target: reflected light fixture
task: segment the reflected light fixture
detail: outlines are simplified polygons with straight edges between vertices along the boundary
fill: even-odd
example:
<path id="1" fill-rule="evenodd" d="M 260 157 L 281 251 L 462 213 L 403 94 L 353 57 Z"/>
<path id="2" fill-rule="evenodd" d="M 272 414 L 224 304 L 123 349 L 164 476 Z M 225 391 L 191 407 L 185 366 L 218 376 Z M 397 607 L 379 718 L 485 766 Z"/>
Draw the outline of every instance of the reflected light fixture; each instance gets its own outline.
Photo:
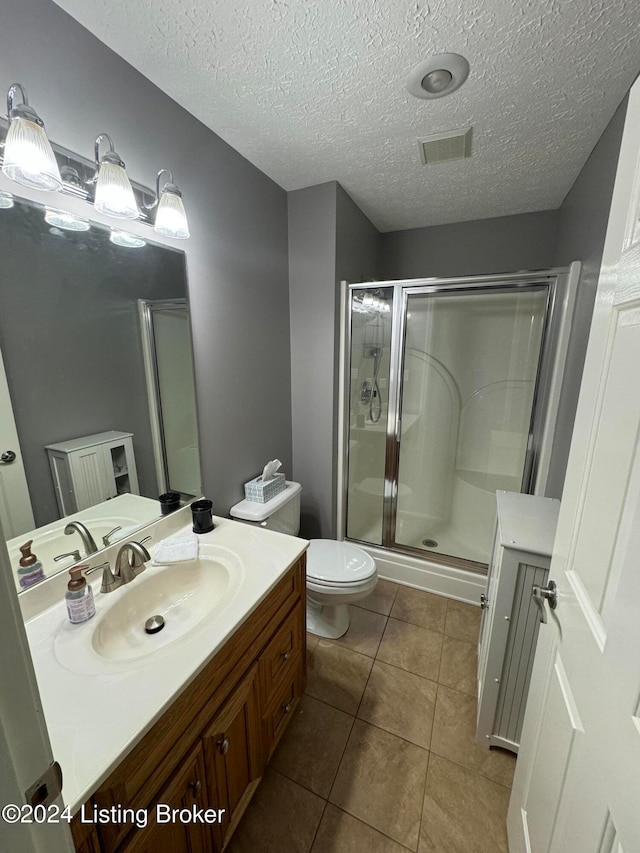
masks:
<path id="1" fill-rule="evenodd" d="M 157 173 L 156 184 L 156 197 L 153 203 L 147 207 L 151 209 L 157 207 L 154 226 L 154 230 L 161 235 L 178 239 L 186 239 L 190 236 L 187 218 L 182 198 L 182 193 L 174 181 L 172 172 L 167 169 L 162 169 Z M 168 180 L 161 185 L 161 176 L 168 175 Z"/>
<path id="2" fill-rule="evenodd" d="M 115 229 L 111 229 L 110 238 L 110 242 L 121 247 L 132 248 L 140 248 L 146 245 L 146 241 L 126 231 Z"/>
<path id="3" fill-rule="evenodd" d="M 85 232 L 90 229 L 90 224 L 88 220 L 78 217 L 73 214 L 63 210 L 47 207 L 44 218 L 47 223 L 55 227 L 68 231 Z"/>
<path id="4" fill-rule="evenodd" d="M 0 191 L 0 209 L 11 209 L 14 205 L 14 198 L 12 194 L 4 191 Z"/>
<path id="5" fill-rule="evenodd" d="M 123 219 L 137 219 L 139 214 L 133 190 L 125 169 L 125 164 L 115 151 L 112 139 L 107 133 L 100 133 L 95 141 L 95 161 L 97 172 L 95 179 L 94 207 L 100 212 L 108 216 Z M 99 154 L 100 143 L 104 140 L 108 140 L 109 149 L 101 158 Z"/>
<path id="6" fill-rule="evenodd" d="M 61 189 L 62 183 L 58 166 L 53 150 L 44 129 L 44 124 L 33 108 L 29 105 L 26 91 L 20 83 L 13 83 L 9 89 L 7 95 L 7 113 L 9 124 L 4 150 L 2 170 L 3 174 L 12 180 L 30 188 L 48 191 L 55 191 Z M 21 98 L 20 103 L 14 103 L 18 92 Z"/>

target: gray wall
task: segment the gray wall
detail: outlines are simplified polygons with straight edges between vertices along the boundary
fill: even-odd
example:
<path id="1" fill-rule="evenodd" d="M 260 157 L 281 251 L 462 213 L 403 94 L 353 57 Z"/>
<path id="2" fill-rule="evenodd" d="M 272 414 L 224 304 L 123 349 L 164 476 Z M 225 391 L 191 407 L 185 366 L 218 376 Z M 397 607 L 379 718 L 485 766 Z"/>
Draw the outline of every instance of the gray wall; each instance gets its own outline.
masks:
<path id="1" fill-rule="evenodd" d="M 186 281 L 183 253 L 152 245 L 135 250 L 112 245 L 107 230 L 93 228 L 84 233 L 52 232 L 44 220 L 42 207 L 17 202 L 12 209 L 0 211 L 0 343 L 37 527 L 60 517 L 45 447 L 52 443 L 112 429 L 132 432 L 140 492 L 151 499 L 158 495 L 138 314 L 137 299 L 186 298 Z"/>
<path id="2" fill-rule="evenodd" d="M 557 423 L 556 434 L 552 452 L 548 494 L 552 496 L 561 496 L 572 433 L 598 280 L 627 104 L 625 96 L 559 209 L 556 246 L 553 261 L 554 265 L 566 265 L 576 259 L 582 263 Z"/>
<path id="3" fill-rule="evenodd" d="M 301 534 L 310 537 L 329 536 L 333 525 L 332 504 L 334 365 L 335 286 L 336 252 L 336 184 L 332 182 L 288 193 L 290 318 L 291 326 L 291 396 L 292 400 L 293 478 L 302 484 L 301 509 Z"/>
<path id="4" fill-rule="evenodd" d="M 428 277 L 449 277 L 461 275 L 475 275 L 547 268 L 552 265 L 557 223 L 557 211 L 538 212 L 385 233 L 381 235 L 381 276 L 385 279 L 406 279 Z"/>
<path id="5" fill-rule="evenodd" d="M 288 193 L 289 227 L 289 259 L 292 383 L 293 477 L 303 485 L 301 531 L 307 537 L 335 536 L 336 421 L 337 313 L 340 280 L 360 281 L 378 277 L 378 232 L 341 187 L 335 181 Z"/>
<path id="6" fill-rule="evenodd" d="M 94 138 L 101 130 L 110 132 L 132 178 L 153 187 L 158 168 L 170 167 L 184 194 L 192 237 L 179 247 L 186 250 L 193 329 L 203 483 L 205 493 L 213 499 L 215 512 L 223 513 L 242 496 L 242 484 L 276 455 L 291 469 L 291 401 L 287 255 L 287 201 L 285 192 L 49 0 L 3 0 L 0 42 L 0 77 L 6 89 L 14 80 L 25 84 L 31 101 L 44 120 L 51 140 L 91 158 Z"/>

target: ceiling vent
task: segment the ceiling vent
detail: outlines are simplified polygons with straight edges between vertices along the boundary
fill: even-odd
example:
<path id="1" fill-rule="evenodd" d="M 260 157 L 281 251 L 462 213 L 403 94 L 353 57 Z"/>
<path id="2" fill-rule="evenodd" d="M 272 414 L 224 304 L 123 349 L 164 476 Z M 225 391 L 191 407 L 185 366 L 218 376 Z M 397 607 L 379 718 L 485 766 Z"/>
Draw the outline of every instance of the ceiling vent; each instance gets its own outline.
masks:
<path id="1" fill-rule="evenodd" d="M 418 140 L 421 161 L 423 165 L 430 165 L 436 163 L 467 158 L 471 156 L 471 145 L 472 127 L 456 131 L 450 131 L 432 135 Z"/>

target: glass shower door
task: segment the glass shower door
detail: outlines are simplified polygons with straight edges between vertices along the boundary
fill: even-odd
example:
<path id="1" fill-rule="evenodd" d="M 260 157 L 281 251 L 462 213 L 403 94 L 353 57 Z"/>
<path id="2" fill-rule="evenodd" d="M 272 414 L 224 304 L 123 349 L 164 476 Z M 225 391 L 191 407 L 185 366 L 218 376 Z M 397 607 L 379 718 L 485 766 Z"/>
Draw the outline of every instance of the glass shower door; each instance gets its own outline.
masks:
<path id="1" fill-rule="evenodd" d="M 528 448 L 549 291 L 546 284 L 450 290 L 434 288 L 404 291 L 404 336 L 400 374 L 401 384 L 396 471 L 389 476 L 395 482 L 390 545 L 482 564 L 488 563 L 494 526 L 496 489 L 521 491 L 528 461 Z"/>
<path id="2" fill-rule="evenodd" d="M 346 533 L 348 538 L 379 545 L 384 543 L 384 500 L 385 492 L 387 427 L 389 411 L 389 389 L 393 287 L 356 290 L 351 293 L 351 338 L 350 359 L 348 455 L 348 479 Z"/>

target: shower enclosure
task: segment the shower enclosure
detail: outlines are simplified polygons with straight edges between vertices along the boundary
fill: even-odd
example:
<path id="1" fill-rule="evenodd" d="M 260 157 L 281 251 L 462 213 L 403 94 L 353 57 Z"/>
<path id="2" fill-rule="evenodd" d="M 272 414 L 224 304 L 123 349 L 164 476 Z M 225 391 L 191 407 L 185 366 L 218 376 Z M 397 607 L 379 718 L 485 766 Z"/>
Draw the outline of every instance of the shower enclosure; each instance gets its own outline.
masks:
<path id="1" fill-rule="evenodd" d="M 486 571 L 493 537 L 497 490 L 540 492 L 544 490 L 543 438 L 551 416 L 552 380 L 560 343 L 568 334 L 561 316 L 567 313 L 566 269 L 541 273 L 442 280 L 433 279 L 349 285 L 346 289 L 344 341 L 345 371 L 343 410 L 342 533 L 352 541 L 429 557 L 438 562 L 476 571 Z"/>

